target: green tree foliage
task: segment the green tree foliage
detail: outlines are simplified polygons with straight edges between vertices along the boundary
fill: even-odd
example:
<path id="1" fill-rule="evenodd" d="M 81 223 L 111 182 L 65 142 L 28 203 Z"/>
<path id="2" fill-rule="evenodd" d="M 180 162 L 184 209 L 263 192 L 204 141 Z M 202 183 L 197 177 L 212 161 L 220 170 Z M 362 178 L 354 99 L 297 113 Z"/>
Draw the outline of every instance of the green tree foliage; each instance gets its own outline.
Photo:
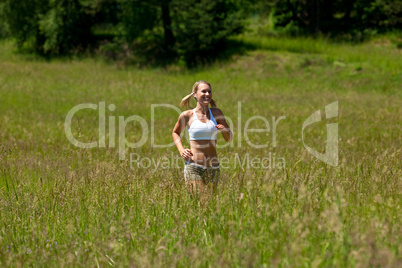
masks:
<path id="1" fill-rule="evenodd" d="M 41 54 L 64 54 L 76 50 L 83 49 L 95 41 L 94 31 L 95 25 L 107 24 L 111 25 L 117 29 L 115 39 L 119 42 L 126 42 L 131 49 L 138 49 L 138 44 L 145 44 L 146 50 L 156 56 L 178 57 L 187 63 L 199 61 L 211 55 L 212 51 L 218 50 L 223 47 L 224 41 L 231 35 L 239 33 L 243 29 L 241 7 L 241 3 L 248 3 L 243 0 L 150 0 L 146 1 L 136 0 L 34 0 L 28 1 L 4 0 L 3 8 L 8 26 L 19 47 L 28 47 Z"/>
<path id="2" fill-rule="evenodd" d="M 153 35 L 152 41 L 158 43 L 159 41 L 159 46 L 165 54 L 179 56 L 182 60 L 188 64 L 200 61 L 210 55 L 212 51 L 221 48 L 225 40 L 231 35 L 240 33 L 243 28 L 241 8 L 240 3 L 246 1 L 222 0 L 151 0 L 146 2 L 137 0 L 120 0 L 121 8 L 121 24 L 124 31 L 124 36 L 128 42 L 133 42 L 139 38 L 148 39 L 146 38 Z"/>
<path id="3" fill-rule="evenodd" d="M 359 31 L 371 30 L 384 31 L 397 28 L 402 28 L 402 2 L 397 0 L 335 0 L 331 1 L 321 0 L 288 0 L 284 1 L 274 0 L 272 1 L 260 1 L 257 5 L 264 7 L 263 10 L 269 9 L 274 15 L 277 26 L 281 26 L 294 27 L 302 31 L 309 33 L 329 33 L 334 34 L 342 32 Z"/>
<path id="4" fill-rule="evenodd" d="M 119 0 L 120 8 L 120 22 L 123 29 L 123 34 L 127 42 L 132 42 L 143 34 L 146 30 L 152 30 L 155 26 L 159 24 L 159 17 L 160 1 L 152 1 L 148 2 L 136 0 Z"/>
<path id="5" fill-rule="evenodd" d="M 309 33 L 326 33 L 380 31 L 396 28 L 402 28 L 402 2 L 397 0 L 283 0 L 147 0 L 37 0 L 22 1 L 18 0 L 1 0 L 0 5 L 0 37 L 9 35 L 15 38 L 19 47 L 26 47 L 42 54 L 62 54 L 83 50 L 103 38 L 114 39 L 115 43 L 111 47 L 120 49 L 123 43 L 126 50 L 135 50 L 139 53 L 147 52 L 155 57 L 178 58 L 188 64 L 202 61 L 224 49 L 225 43 L 229 36 L 243 32 L 243 18 L 251 9 L 263 16 L 269 16 L 276 25 Z M 96 31 L 107 25 L 108 31 Z"/>
<path id="6" fill-rule="evenodd" d="M 5 3 L 0 1 L 0 38 L 4 38 L 8 36 L 9 34 L 9 30 L 7 21 L 4 19 L 5 9 Z"/>
<path id="7" fill-rule="evenodd" d="M 27 1 L 9 0 L 5 0 L 4 5 L 4 15 L 10 30 L 10 34 L 15 38 L 19 47 L 26 46 L 41 54 L 62 54 L 70 52 L 72 49 L 85 48 L 91 41 L 91 7 L 90 2 L 86 1 L 72 0 L 33 0 Z"/>
<path id="8" fill-rule="evenodd" d="M 77 0 L 50 0 L 50 10 L 44 14 L 40 16 L 39 27 L 41 34 L 45 37 L 45 41 L 43 45 L 44 52 L 58 53 L 62 54 L 68 52 L 72 49 L 74 49 L 87 46 L 91 40 L 91 15 L 86 12 L 84 5 Z"/>
<path id="9" fill-rule="evenodd" d="M 39 0 L 25 1 L 11 0 L 7 0 L 3 2 L 3 17 L 7 23 L 11 35 L 16 39 L 18 47 L 22 47 L 22 45 L 28 43 L 30 47 L 36 48 L 40 46 L 39 44 L 44 42 L 41 36 L 39 28 L 40 15 L 45 13 L 48 8 L 48 0 Z"/>
<path id="10" fill-rule="evenodd" d="M 174 20 L 173 27 L 177 42 L 176 47 L 179 54 L 183 60 L 190 64 L 201 61 L 215 50 L 219 51 L 223 46 L 226 39 L 231 35 L 240 33 L 243 30 L 242 15 L 239 1 L 211 0 L 188 0 L 184 1 L 176 1 L 172 2 L 172 9 Z"/>
<path id="11" fill-rule="evenodd" d="M 349 15 L 350 22 L 357 25 L 361 29 L 378 29 L 381 31 L 394 28 L 397 29 L 402 29 L 402 1 L 394 0 L 357 0 L 354 5 L 354 9 Z"/>

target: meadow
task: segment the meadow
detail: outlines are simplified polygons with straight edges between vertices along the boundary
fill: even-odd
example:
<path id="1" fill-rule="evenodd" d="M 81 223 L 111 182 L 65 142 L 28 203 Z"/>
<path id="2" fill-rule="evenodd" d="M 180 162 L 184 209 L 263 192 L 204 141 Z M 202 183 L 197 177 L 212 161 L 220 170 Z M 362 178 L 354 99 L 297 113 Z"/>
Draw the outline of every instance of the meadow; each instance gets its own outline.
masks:
<path id="1" fill-rule="evenodd" d="M 10 41 L 0 41 L 0 263 L 3 267 L 25 267 L 82 266 L 98 267 L 145 266 L 256 267 L 287 266 L 306 267 L 349 266 L 353 267 L 372 266 L 397 267 L 402 265 L 401 212 L 402 52 L 393 41 L 394 36 L 379 37 L 360 44 L 337 43 L 324 39 L 238 36 L 235 40 L 247 43 L 254 48 L 223 62 L 218 62 L 192 70 L 184 70 L 174 65 L 158 68 L 123 67 L 94 58 L 44 60 L 30 55 L 16 54 Z M 217 193 L 204 205 L 186 192 L 182 170 L 184 165 L 175 147 L 157 148 L 151 144 L 171 144 L 171 132 L 179 113 L 172 108 L 152 105 L 168 104 L 177 107 L 184 96 L 190 93 L 193 83 L 200 79 L 209 81 L 218 106 L 232 122 L 234 137 L 232 144 L 225 147 L 223 137 L 218 138 L 219 158 L 228 160 L 221 169 L 221 182 Z M 302 123 L 316 111 L 335 101 L 339 104 L 339 116 L 328 121 L 324 119 L 305 130 L 305 143 L 319 152 L 324 152 L 326 143 L 326 123 L 338 123 L 339 164 L 335 167 L 324 163 L 308 153 L 302 142 Z M 94 103 L 97 108 L 79 110 L 72 119 L 72 135 L 82 142 L 99 142 L 99 111 L 103 101 L 106 107 L 106 147 L 78 148 L 66 138 L 65 122 L 68 112 L 78 104 Z M 244 132 L 248 120 L 256 115 L 268 119 L 271 132 Z M 139 148 L 120 148 L 126 159 L 119 159 L 120 134 L 131 143 L 146 139 Z M 147 124 L 146 129 L 138 122 L 127 123 L 125 131 L 121 133 L 121 121 L 135 115 L 140 116 Z M 248 121 L 248 128 L 265 128 L 264 120 Z M 271 121 L 286 116 L 277 124 L 274 143 Z M 258 159 L 271 158 L 271 166 L 258 164 Z M 155 161 L 163 159 L 165 166 L 156 166 Z M 253 144 L 265 144 L 265 148 L 256 148 Z"/>

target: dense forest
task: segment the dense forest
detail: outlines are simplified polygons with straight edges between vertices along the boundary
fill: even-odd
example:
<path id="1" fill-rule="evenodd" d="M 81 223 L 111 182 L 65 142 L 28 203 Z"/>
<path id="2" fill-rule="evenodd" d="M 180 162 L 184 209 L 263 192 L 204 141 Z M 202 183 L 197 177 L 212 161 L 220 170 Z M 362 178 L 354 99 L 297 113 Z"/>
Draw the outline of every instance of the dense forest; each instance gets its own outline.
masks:
<path id="1" fill-rule="evenodd" d="M 100 50 L 114 58 L 119 53 L 144 55 L 153 58 L 181 60 L 188 64 L 192 64 L 227 48 L 227 41 L 229 37 L 243 32 L 249 18 L 256 17 L 268 21 L 269 27 L 258 34 L 265 34 L 269 31 L 279 31 L 286 34 L 311 35 L 323 35 L 331 37 L 343 36 L 360 37 L 402 28 L 402 2 L 397 0 L 288 0 L 284 1 L 274 0 L 152 0 L 145 1 L 131 0 L 34 0 L 27 1 L 10 0 L 1 0 L 0 5 L 0 38 L 14 38 L 19 49 L 24 49 L 46 56 L 63 55 L 88 51 Z"/>

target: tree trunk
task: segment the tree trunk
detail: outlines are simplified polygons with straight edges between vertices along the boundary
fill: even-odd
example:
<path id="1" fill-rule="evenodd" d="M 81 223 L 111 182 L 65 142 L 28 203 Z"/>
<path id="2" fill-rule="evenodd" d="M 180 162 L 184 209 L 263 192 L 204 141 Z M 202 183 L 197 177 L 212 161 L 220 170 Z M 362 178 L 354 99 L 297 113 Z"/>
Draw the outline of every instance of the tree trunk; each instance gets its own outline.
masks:
<path id="1" fill-rule="evenodd" d="M 320 15 L 321 17 L 320 10 L 320 1 L 318 0 L 315 1 L 316 8 L 316 12 L 315 17 L 316 15 L 315 24 L 315 30 L 314 28 L 315 34 L 317 34 L 321 31 L 320 22 Z"/>
<path id="2" fill-rule="evenodd" d="M 171 19 L 169 9 L 169 2 L 171 1 L 166 2 L 162 3 L 162 18 L 164 31 L 165 45 L 167 49 L 171 48 L 175 43 L 175 39 L 171 28 Z"/>

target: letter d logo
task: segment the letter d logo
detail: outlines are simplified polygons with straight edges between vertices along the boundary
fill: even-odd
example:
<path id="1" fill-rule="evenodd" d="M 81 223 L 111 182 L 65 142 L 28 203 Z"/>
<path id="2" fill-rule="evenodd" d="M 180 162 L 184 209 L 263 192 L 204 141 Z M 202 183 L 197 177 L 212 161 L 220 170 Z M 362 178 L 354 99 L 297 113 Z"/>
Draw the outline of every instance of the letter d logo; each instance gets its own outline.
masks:
<path id="1" fill-rule="evenodd" d="M 330 123 L 326 124 L 327 134 L 326 146 L 325 153 L 320 153 L 305 144 L 304 139 L 304 129 L 308 126 L 316 122 L 321 121 L 321 115 L 320 110 L 318 110 L 310 116 L 303 124 L 302 133 L 302 140 L 304 146 L 310 154 L 314 156 L 318 159 L 330 165 L 334 166 L 338 166 L 338 123 Z M 338 117 L 338 101 L 336 101 L 326 106 L 325 107 L 326 120 L 334 117 Z"/>

